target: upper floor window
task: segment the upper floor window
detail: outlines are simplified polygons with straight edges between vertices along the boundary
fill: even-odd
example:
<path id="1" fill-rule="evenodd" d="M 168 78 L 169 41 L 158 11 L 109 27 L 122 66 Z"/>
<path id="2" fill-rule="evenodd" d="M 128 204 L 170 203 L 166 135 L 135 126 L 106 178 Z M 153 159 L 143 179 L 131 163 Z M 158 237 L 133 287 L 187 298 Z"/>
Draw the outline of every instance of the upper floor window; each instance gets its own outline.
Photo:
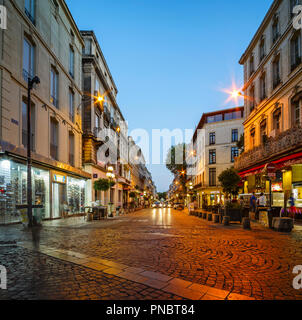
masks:
<path id="1" fill-rule="evenodd" d="M 299 126 L 301 122 L 301 106 L 302 100 L 301 93 L 299 93 L 291 100 L 292 116 L 292 125 L 295 126 Z"/>
<path id="2" fill-rule="evenodd" d="M 277 109 L 273 114 L 273 129 L 275 130 L 275 134 L 276 134 L 280 133 L 281 129 L 281 108 Z"/>
<path id="3" fill-rule="evenodd" d="M 239 137 L 238 136 L 238 129 L 233 129 L 232 132 L 232 142 L 238 142 Z"/>
<path id="4" fill-rule="evenodd" d="M 275 16 L 273 21 L 272 28 L 272 34 L 273 44 L 277 41 L 280 36 L 279 25 L 279 20 L 278 16 Z"/>
<path id="5" fill-rule="evenodd" d="M 213 150 L 209 150 L 209 164 L 216 164 L 216 151 L 215 149 Z"/>
<path id="6" fill-rule="evenodd" d="M 252 112 L 254 110 L 255 106 L 255 89 L 253 85 L 252 85 L 250 89 L 249 95 L 248 99 L 250 103 L 250 112 Z"/>
<path id="7" fill-rule="evenodd" d="M 57 108 L 59 107 L 58 102 L 58 74 L 55 68 L 53 66 L 51 69 L 51 83 L 50 90 L 51 88 L 50 98 L 50 102 Z"/>
<path id="8" fill-rule="evenodd" d="M 297 66 L 301 64 L 301 38 L 300 29 L 292 38 L 290 42 L 291 61 L 291 71 L 292 71 L 297 68 Z"/>
<path id="9" fill-rule="evenodd" d="M 70 74 L 73 79 L 74 77 L 74 51 L 72 47 L 70 47 L 69 52 L 69 74 Z"/>
<path id="10" fill-rule="evenodd" d="M 255 147 L 255 128 L 252 128 L 250 132 L 250 143 L 251 149 Z"/>
<path id="11" fill-rule="evenodd" d="M 216 168 L 210 168 L 209 171 L 209 186 L 216 186 Z"/>
<path id="12" fill-rule="evenodd" d="M 266 75 L 264 72 L 260 78 L 260 100 L 263 101 L 266 97 Z"/>
<path id="13" fill-rule="evenodd" d="M 236 159 L 239 155 L 239 151 L 238 147 L 232 147 L 231 150 L 231 162 L 234 163 L 235 161 L 235 157 Z"/>
<path id="14" fill-rule="evenodd" d="M 69 164 L 72 166 L 74 166 L 74 140 L 75 138 L 73 133 L 71 131 L 69 134 Z"/>
<path id="15" fill-rule="evenodd" d="M 262 35 L 260 42 L 259 49 L 260 62 L 264 59 L 265 55 L 265 39 Z"/>
<path id="16" fill-rule="evenodd" d="M 28 78 L 33 78 L 35 70 L 34 71 L 35 65 L 35 47 L 30 40 L 25 37 L 23 43 L 23 76 L 24 80 L 28 81 Z"/>
<path id="17" fill-rule="evenodd" d="M 281 81 L 280 72 L 280 56 L 278 55 L 273 62 L 273 88 L 275 88 L 279 85 Z"/>
<path id="18" fill-rule="evenodd" d="M 26 97 L 23 97 L 22 102 L 22 144 L 26 149 L 28 145 L 28 133 L 27 122 L 28 124 L 27 117 L 27 110 L 28 106 L 27 99 Z M 31 105 L 31 130 L 30 137 L 31 151 L 35 151 L 35 106 L 32 102 Z"/>
<path id="19" fill-rule="evenodd" d="M 239 111 L 230 112 L 225 114 L 224 115 L 224 120 L 234 120 L 242 118 L 242 112 L 241 110 Z"/>
<path id="20" fill-rule="evenodd" d="M 261 143 L 265 143 L 265 142 L 267 135 L 267 122 L 265 118 L 260 124 L 260 133 Z"/>
<path id="21" fill-rule="evenodd" d="M 74 122 L 74 93 L 70 88 L 69 93 L 69 117 L 72 122 Z"/>
<path id="22" fill-rule="evenodd" d="M 92 40 L 90 39 L 86 39 L 84 40 L 85 44 L 84 53 L 87 55 L 91 55 L 92 53 Z"/>
<path id="23" fill-rule="evenodd" d="M 249 64 L 249 73 L 250 77 L 255 71 L 254 62 L 254 56 L 251 56 Z"/>
<path id="24" fill-rule="evenodd" d="M 50 124 L 50 155 L 52 159 L 57 160 L 58 160 L 58 123 L 55 119 L 51 119 Z"/>
<path id="25" fill-rule="evenodd" d="M 207 123 L 213 123 L 221 121 L 223 121 L 223 115 L 221 114 L 216 115 L 207 117 Z"/>
<path id="26" fill-rule="evenodd" d="M 215 132 L 213 132 L 209 134 L 209 143 L 210 145 L 214 145 L 216 142 L 216 136 Z"/>
<path id="27" fill-rule="evenodd" d="M 35 0 L 25 0 L 25 13 L 32 22 L 34 25 L 35 23 Z"/>

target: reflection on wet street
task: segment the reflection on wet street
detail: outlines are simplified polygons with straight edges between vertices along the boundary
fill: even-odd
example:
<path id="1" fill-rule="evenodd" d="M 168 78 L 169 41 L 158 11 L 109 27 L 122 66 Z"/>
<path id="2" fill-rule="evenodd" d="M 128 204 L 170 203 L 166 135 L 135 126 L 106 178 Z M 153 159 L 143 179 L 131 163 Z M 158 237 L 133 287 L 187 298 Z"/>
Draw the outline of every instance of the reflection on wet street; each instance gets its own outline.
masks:
<path id="1" fill-rule="evenodd" d="M 172 209 L 170 208 L 161 208 L 157 209 L 152 209 L 152 225 L 155 226 L 159 226 L 163 228 L 170 228 L 172 223 Z"/>

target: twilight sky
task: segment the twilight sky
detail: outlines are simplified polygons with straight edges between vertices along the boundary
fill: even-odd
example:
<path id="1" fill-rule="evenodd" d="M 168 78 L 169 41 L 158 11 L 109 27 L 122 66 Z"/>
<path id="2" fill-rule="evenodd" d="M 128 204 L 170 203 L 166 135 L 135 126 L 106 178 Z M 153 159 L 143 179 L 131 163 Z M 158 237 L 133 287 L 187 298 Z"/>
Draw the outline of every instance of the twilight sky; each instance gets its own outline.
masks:
<path id="1" fill-rule="evenodd" d="M 125 119 L 129 121 L 129 134 L 133 129 L 143 128 L 150 133 L 150 147 L 152 144 L 151 139 L 152 129 L 194 129 L 203 113 L 235 106 L 234 102 L 226 102 L 228 96 L 220 89 L 231 88 L 233 79 L 239 88 L 243 83 L 243 71 L 238 62 L 264 17 L 273 0 L 227 0 L 100 0 L 66 0 L 79 29 L 94 30 L 98 39 L 119 91 L 118 102 Z M 150 165 L 148 167 L 159 191 L 167 191 L 173 178 L 164 165 Z"/>

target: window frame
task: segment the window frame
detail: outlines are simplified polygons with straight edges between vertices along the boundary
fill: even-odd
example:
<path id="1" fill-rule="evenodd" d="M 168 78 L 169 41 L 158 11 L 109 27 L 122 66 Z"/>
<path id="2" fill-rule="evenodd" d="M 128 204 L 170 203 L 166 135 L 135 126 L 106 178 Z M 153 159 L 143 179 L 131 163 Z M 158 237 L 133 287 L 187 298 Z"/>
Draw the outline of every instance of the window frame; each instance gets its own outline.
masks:
<path id="1" fill-rule="evenodd" d="M 209 152 L 209 165 L 212 165 L 217 163 L 217 158 L 216 149 L 210 149 Z"/>

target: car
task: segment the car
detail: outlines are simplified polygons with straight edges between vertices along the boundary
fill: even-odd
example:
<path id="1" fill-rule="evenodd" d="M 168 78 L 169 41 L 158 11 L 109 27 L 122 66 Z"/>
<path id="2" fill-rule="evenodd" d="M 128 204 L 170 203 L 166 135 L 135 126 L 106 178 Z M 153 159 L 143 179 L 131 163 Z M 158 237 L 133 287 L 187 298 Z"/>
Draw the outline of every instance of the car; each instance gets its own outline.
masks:
<path id="1" fill-rule="evenodd" d="M 177 210 L 183 210 L 184 208 L 183 204 L 181 203 L 178 203 L 174 204 L 174 209 Z"/>
<path id="2" fill-rule="evenodd" d="M 161 203 L 159 202 L 155 202 L 152 204 L 152 208 L 160 208 L 161 207 Z"/>

